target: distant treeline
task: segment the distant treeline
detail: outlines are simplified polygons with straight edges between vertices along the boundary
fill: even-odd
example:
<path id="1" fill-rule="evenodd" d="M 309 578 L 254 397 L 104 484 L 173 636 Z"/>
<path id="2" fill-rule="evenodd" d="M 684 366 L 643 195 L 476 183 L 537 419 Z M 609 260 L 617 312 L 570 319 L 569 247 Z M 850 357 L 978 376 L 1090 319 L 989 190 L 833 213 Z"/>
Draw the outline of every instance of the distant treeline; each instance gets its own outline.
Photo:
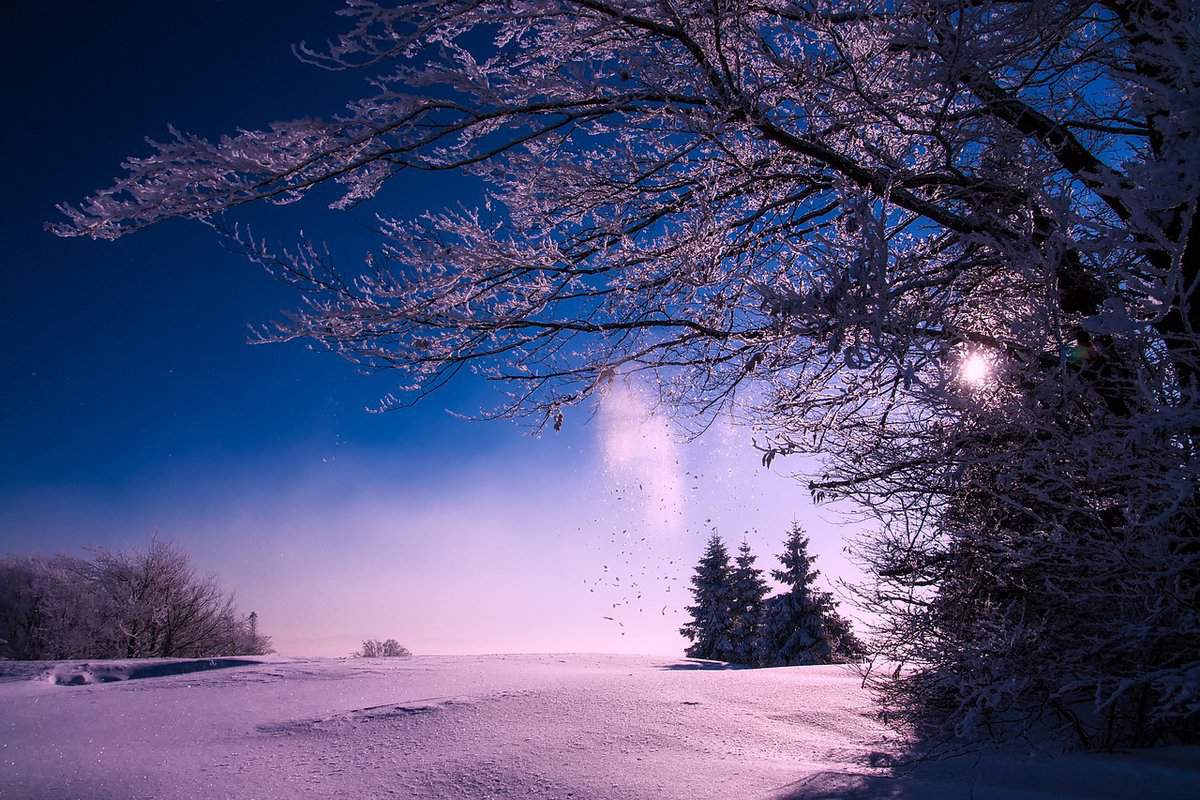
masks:
<path id="1" fill-rule="evenodd" d="M 198 657 L 271 653 L 270 638 L 259 633 L 256 613 L 244 615 L 234 606 L 233 596 L 223 591 L 215 577 L 197 575 L 187 554 L 172 545 L 155 539 L 144 552 L 98 551 L 91 560 L 62 556 L 0 557 L 0 657 L 31 660 L 91 658 Z"/>

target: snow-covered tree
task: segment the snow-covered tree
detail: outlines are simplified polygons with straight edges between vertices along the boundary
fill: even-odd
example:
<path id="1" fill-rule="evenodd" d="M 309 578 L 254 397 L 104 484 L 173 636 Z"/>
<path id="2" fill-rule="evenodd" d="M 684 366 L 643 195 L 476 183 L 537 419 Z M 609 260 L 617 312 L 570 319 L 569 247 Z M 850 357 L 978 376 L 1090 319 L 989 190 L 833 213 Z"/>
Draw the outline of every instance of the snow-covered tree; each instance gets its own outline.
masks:
<path id="1" fill-rule="evenodd" d="M 714 533 L 707 541 L 705 549 L 694 571 L 690 588 L 695 604 L 686 608 L 691 619 L 681 627 L 680 633 L 693 643 L 684 651 L 689 657 L 732 661 L 735 656 L 733 634 L 734 628 L 733 605 L 734 598 L 731 582 L 732 567 L 728 550 L 718 534 Z"/>
<path id="2" fill-rule="evenodd" d="M 741 664 L 754 664 L 758 663 L 763 625 L 764 602 L 770 588 L 760 569 L 755 566 L 756 557 L 752 552 L 748 542 L 742 541 L 730 573 L 731 623 L 730 635 L 731 645 L 728 660 Z"/>
<path id="3" fill-rule="evenodd" d="M 106 607 L 125 657 L 195 657 L 232 652 L 239 642 L 246 622 L 236 614 L 232 596 L 223 592 L 215 577 L 197 575 L 187 554 L 179 548 L 156 538 L 146 550 L 138 552 L 116 552 L 100 550 L 92 566 L 90 578 Z"/>
<path id="4" fill-rule="evenodd" d="M 759 659 L 766 666 L 782 666 L 832 663 L 835 659 L 834 644 L 827 635 L 826 618 L 833 610 L 832 598 L 814 584 L 820 572 L 813 567 L 816 557 L 808 555 L 808 539 L 801 525 L 794 522 L 785 541 L 783 550 L 778 557 L 780 568 L 772 570 L 771 576 L 784 587 L 784 591 L 768 599 L 765 609 Z"/>
<path id="5" fill-rule="evenodd" d="M 91 561 L 59 555 L 54 557 L 0 558 L 0 637 L 8 641 L 4 654 L 14 658 L 35 659 L 150 657 L 196 657 L 270 653 L 270 638 L 257 632 L 257 621 L 238 614 L 231 595 L 222 591 L 214 576 L 197 576 L 185 551 L 155 538 L 146 550 L 133 552 L 99 551 Z"/>
<path id="6" fill-rule="evenodd" d="M 411 656 L 411 651 L 399 643 L 396 639 L 378 640 L 369 639 L 364 641 L 360 650 L 353 655 L 360 657 L 369 658 L 392 657 L 406 657 Z"/>
<path id="7" fill-rule="evenodd" d="M 259 630 L 259 618 L 256 611 L 252 611 L 238 624 L 237 649 L 229 652 L 248 655 L 263 655 L 274 652 L 271 637 L 262 634 Z"/>
<path id="8" fill-rule="evenodd" d="M 1056 714 L 1088 744 L 1200 736 L 1200 322 L 1200 67 L 1200 23 L 1195 0 L 435 0 L 394 5 L 349 0 L 348 30 L 323 53 L 300 47 L 301 56 L 328 67 L 369 70 L 375 87 L 338 116 L 304 118 L 211 141 L 177 132 L 53 227 L 58 234 L 113 238 L 174 216 L 207 220 L 251 201 L 291 202 L 322 183 L 342 185 L 338 208 L 364 201 L 405 170 L 465 170 L 484 184 L 482 207 L 383 221 L 383 242 L 362 274 L 342 275 L 316 244 L 279 251 L 234 230 L 250 257 L 303 290 L 301 309 L 264 338 L 308 338 L 365 365 L 394 370 L 409 398 L 419 398 L 470 366 L 512 389 L 496 413 L 561 426 L 568 413 L 623 373 L 641 373 L 698 428 L 728 409 L 758 425 L 764 457 L 819 452 L 825 464 L 810 482 L 816 498 L 849 497 L 879 518 L 878 532 L 861 547 L 882 656 L 909 667 L 875 677 L 895 720 L 948 721 L 960 731 L 989 728 L 996 716 Z"/>
<path id="9" fill-rule="evenodd" d="M 50 557 L 0 557 L 0 637 L 8 642 L 0 651 L 1 656 L 19 659 L 55 659 L 111 653 L 114 641 L 99 598 L 87 580 L 88 561 L 64 556 Z"/>

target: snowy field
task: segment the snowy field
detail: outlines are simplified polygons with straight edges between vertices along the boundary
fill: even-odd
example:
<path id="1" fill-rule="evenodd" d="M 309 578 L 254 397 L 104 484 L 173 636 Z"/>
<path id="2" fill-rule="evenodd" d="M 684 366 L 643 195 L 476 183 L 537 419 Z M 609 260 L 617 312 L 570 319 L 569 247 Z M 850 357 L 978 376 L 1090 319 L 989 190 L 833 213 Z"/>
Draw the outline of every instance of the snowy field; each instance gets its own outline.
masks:
<path id="1" fill-rule="evenodd" d="M 0 661 L 0 798 L 114 800 L 141 798 L 464 798 L 600 798 L 648 800 L 866 798 L 1009 800 L 1043 798 L 1200 798 L 1200 750 L 1177 748 L 1114 757 L 1076 756 L 1054 760 L 995 754 L 925 764 L 897 778 L 886 766 L 902 746 L 871 718 L 868 700 L 854 675 L 836 666 L 737 671 L 683 659 L 593 655 L 427 657 L 399 660 L 227 659 L 207 670 L 183 672 L 205 662 L 120 662 L 44 664 Z"/>

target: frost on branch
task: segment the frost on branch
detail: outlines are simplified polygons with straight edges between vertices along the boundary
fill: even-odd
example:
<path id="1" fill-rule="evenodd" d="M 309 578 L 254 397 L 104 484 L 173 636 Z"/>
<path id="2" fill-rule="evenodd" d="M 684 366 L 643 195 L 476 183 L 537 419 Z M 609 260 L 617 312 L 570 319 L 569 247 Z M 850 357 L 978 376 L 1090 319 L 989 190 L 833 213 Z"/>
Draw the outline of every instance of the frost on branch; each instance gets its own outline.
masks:
<path id="1" fill-rule="evenodd" d="M 431 210 L 419 220 L 384 220 L 380 255 L 362 275 L 337 276 L 314 246 L 253 256 L 303 289 L 304 303 L 270 338 L 311 338 L 359 362 L 397 372 L 402 387 L 422 397 L 465 368 L 478 369 L 510 392 L 498 413 L 555 425 L 614 375 L 641 372 L 697 426 L 728 408 L 759 426 L 765 456 L 821 452 L 825 472 L 811 477 L 814 495 L 855 499 L 882 524 L 858 551 L 877 580 L 861 592 L 881 620 L 877 648 L 909 669 L 875 677 L 895 720 L 1003 734 L 1056 723 L 1093 747 L 1197 736 L 1200 608 L 1200 443 L 1200 224 L 1197 6 L 1194 1 L 904 0 L 892 2 L 625 0 L 458 0 L 386 6 L 353 0 L 343 10 L 349 29 L 326 50 L 301 46 L 299 55 L 324 67 L 365 69 L 375 88 L 336 119 L 295 121 L 209 143 L 182 135 L 127 164 L 124 178 L 67 213 L 55 233 L 110 238 L 169 217 L 209 218 L 253 200 L 291 201 L 323 181 L 345 187 L 337 207 L 370 199 L 384 182 L 411 169 L 467 171 L 486 187 L 484 209 Z M 958 381 L 962 361 L 985 358 L 985 378 Z"/>

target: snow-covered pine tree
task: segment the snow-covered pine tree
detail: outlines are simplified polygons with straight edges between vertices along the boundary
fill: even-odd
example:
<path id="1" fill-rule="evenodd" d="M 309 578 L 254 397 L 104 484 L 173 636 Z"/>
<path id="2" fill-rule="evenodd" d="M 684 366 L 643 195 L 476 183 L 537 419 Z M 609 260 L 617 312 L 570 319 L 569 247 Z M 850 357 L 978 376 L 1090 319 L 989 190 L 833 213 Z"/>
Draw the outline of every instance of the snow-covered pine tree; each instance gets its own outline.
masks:
<path id="1" fill-rule="evenodd" d="M 693 643 L 684 651 L 688 657 L 723 660 L 729 660 L 732 655 L 731 620 L 732 591 L 730 582 L 732 570 L 729 553 L 724 543 L 715 532 L 709 539 L 691 581 L 695 605 L 687 607 L 692 620 L 681 627 L 680 633 Z"/>
<path id="2" fill-rule="evenodd" d="M 812 566 L 817 557 L 808 555 L 808 538 L 802 526 L 794 521 L 785 541 L 783 552 L 778 555 L 781 567 L 771 572 L 773 578 L 784 585 L 786 591 L 766 601 L 759 657 L 760 663 L 769 666 L 781 666 L 831 663 L 840 659 L 839 649 L 854 647 L 857 641 L 849 631 L 849 624 L 836 613 L 833 598 L 827 593 L 818 590 L 814 584 L 820 573 Z"/>
<path id="3" fill-rule="evenodd" d="M 757 664 L 761 650 L 760 643 L 765 599 L 771 590 L 760 569 L 754 566 L 757 557 L 751 552 L 748 542 L 744 541 L 739 548 L 730 579 L 731 597 L 731 652 L 728 660 L 741 664 Z"/>

